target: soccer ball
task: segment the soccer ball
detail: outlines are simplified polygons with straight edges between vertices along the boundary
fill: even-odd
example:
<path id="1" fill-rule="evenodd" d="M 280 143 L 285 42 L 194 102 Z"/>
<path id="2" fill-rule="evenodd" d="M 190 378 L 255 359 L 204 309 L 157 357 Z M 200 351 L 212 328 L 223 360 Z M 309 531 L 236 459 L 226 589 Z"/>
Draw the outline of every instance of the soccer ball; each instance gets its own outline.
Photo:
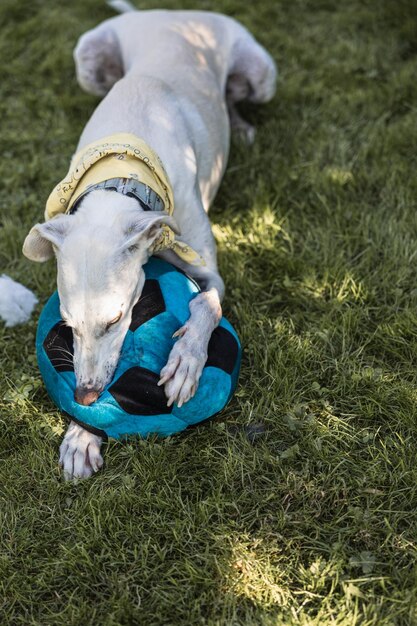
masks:
<path id="1" fill-rule="evenodd" d="M 159 373 L 166 363 L 174 341 L 172 334 L 185 323 L 189 316 L 189 302 L 199 290 L 197 284 L 183 273 L 165 261 L 152 257 L 144 267 L 146 278 L 142 294 L 132 313 L 132 321 L 124 341 L 118 365 L 113 378 L 95 403 L 89 406 L 82 406 L 74 401 L 75 379 L 73 363 L 70 357 L 73 353 L 73 341 L 72 330 L 64 324 L 60 316 L 58 293 L 54 293 L 44 307 L 39 320 L 36 343 L 39 367 L 50 397 L 62 411 L 87 429 L 103 437 L 121 438 L 131 435 L 139 435 L 145 437 L 150 434 L 168 436 L 214 416 L 226 406 L 236 388 L 241 360 L 241 346 L 236 332 L 224 317 L 213 333 L 208 348 L 208 357 L 195 396 L 181 407 L 175 405 L 168 407 L 163 387 L 158 387 Z"/>

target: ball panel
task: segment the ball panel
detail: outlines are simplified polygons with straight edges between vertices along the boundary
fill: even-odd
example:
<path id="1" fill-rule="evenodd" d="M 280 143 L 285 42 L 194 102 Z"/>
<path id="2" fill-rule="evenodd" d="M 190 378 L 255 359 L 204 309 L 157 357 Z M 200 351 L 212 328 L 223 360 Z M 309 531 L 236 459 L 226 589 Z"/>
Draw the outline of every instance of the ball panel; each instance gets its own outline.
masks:
<path id="1" fill-rule="evenodd" d="M 108 388 L 109 393 L 111 394 L 123 411 L 131 415 L 158 415 L 162 413 L 172 413 L 172 407 L 167 407 L 167 401 L 163 387 L 158 387 L 159 375 L 151 371 L 141 367 L 134 367 L 129 369 Z"/>
<path id="2" fill-rule="evenodd" d="M 151 435 L 157 435 L 163 437 L 169 436 L 187 429 L 187 424 L 183 421 L 172 414 L 165 414 L 153 416 L 131 416 L 130 420 L 125 420 L 125 414 L 121 414 L 120 410 L 105 430 L 108 436 L 113 438 L 122 440 L 130 436 L 139 436 L 145 438 Z M 111 414 L 108 409 L 108 414 Z"/>
<path id="3" fill-rule="evenodd" d="M 238 336 L 234 328 L 226 318 L 222 317 L 219 324 L 220 327 L 224 328 L 230 332 L 236 340 L 240 349 L 240 341 Z"/>
<path id="4" fill-rule="evenodd" d="M 45 351 L 53 366 L 57 372 L 74 371 L 73 358 L 73 335 L 72 330 L 61 321 L 54 325 L 47 335 L 43 343 Z"/>
<path id="5" fill-rule="evenodd" d="M 169 263 L 159 258 L 152 256 L 149 260 L 143 267 L 147 279 L 156 279 L 160 282 L 161 277 L 167 274 L 176 274 L 177 272 L 175 267 Z"/>
<path id="6" fill-rule="evenodd" d="M 146 322 L 166 310 L 163 295 L 158 280 L 154 279 L 147 279 L 145 281 L 141 296 L 133 308 L 132 313 L 132 319 L 129 329 L 133 332 Z"/>
<path id="7" fill-rule="evenodd" d="M 181 407 L 174 405 L 173 414 L 182 420 L 188 425 L 192 425 L 209 418 L 220 412 L 226 405 L 230 395 L 231 385 L 231 379 L 229 375 L 222 370 L 215 367 L 205 367 L 201 376 L 196 394 Z"/>
<path id="8" fill-rule="evenodd" d="M 158 374 L 166 364 L 170 352 L 174 344 L 173 333 L 179 328 L 179 323 L 176 317 L 172 315 L 169 311 L 165 311 L 147 322 L 146 325 L 141 326 L 133 335 L 133 339 L 135 364 L 153 371 Z M 125 358 L 125 348 L 123 345 L 121 359 L 122 363 Z"/>
<path id="9" fill-rule="evenodd" d="M 216 367 L 231 375 L 235 367 L 239 351 L 238 343 L 231 333 L 226 329 L 220 326 L 218 326 L 213 332 L 208 347 L 208 356 L 205 367 Z"/>
<path id="10" fill-rule="evenodd" d="M 75 407 L 81 406 L 76 404 L 74 399 L 75 381 L 75 376 L 74 371 L 57 371 L 53 365 L 42 343 L 38 343 L 37 348 L 37 352 L 38 364 L 48 393 L 53 401 L 60 409 L 72 414 L 76 415 Z"/>
<path id="11" fill-rule="evenodd" d="M 178 328 L 184 324 L 190 316 L 189 303 L 199 291 L 195 283 L 188 279 L 184 274 L 175 271 L 169 272 L 161 276 L 159 280 L 167 310 L 171 312 L 178 320 Z"/>
<path id="12" fill-rule="evenodd" d="M 223 317 L 220 322 L 219 327 L 226 329 L 235 339 L 237 343 L 238 350 L 234 367 L 233 371 L 231 374 L 231 386 L 229 396 L 227 402 L 229 402 L 232 397 L 237 386 L 240 370 L 242 354 L 242 350 L 239 338 L 234 328 L 227 319 Z"/>

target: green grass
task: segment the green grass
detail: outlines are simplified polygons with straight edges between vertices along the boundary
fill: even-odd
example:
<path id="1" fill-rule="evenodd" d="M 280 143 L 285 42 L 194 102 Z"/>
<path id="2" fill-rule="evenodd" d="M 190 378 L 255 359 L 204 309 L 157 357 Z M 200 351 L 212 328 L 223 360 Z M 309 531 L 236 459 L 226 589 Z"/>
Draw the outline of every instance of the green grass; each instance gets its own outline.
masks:
<path id="1" fill-rule="evenodd" d="M 417 371 L 417 173 L 417 19 L 413 0 L 261 0 L 254 4 L 233 0 L 184 0 L 180 7 L 223 11 L 240 19 L 272 53 L 282 72 L 276 100 L 261 108 L 245 109 L 259 130 L 254 148 L 233 147 L 228 171 L 212 211 L 221 269 L 227 288 L 225 311 L 238 329 L 245 349 L 239 391 L 219 419 L 175 438 L 106 445 L 104 472 L 78 485 L 63 483 L 57 465 L 58 448 L 65 424 L 45 393 L 33 355 L 37 313 L 28 326 L 0 330 L 0 622 L 2 626 L 154 625 L 183 624 L 231 625 L 406 626 L 417 624 Z M 31 265 L 19 252 L 26 232 L 42 217 L 46 195 L 65 172 L 80 133 L 97 100 L 82 93 L 75 81 L 71 50 L 80 34 L 113 13 L 99 0 L 56 3 L 51 0 L 2 0 L 0 11 L 0 98 L 2 158 L 0 164 L 0 269 L 35 290 L 43 304 L 55 286 L 55 264 Z M 156 0 L 142 0 L 141 8 L 158 7 Z M 179 8 L 178 0 L 166 0 L 164 7 Z M 257 423 L 266 431 L 253 437 Z"/>

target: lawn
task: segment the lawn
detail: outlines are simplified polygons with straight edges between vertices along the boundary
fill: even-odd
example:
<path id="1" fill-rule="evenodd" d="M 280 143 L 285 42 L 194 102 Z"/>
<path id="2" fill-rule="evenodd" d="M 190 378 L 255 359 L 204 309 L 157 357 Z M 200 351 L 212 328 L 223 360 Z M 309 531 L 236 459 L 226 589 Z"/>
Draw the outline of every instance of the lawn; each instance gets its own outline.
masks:
<path id="1" fill-rule="evenodd" d="M 413 0 L 261 0 L 255 3 L 227 0 L 165 0 L 166 8 L 199 8 L 221 11 L 240 19 L 272 53 L 281 71 L 277 96 L 269 105 L 244 111 L 259 130 L 254 147 L 233 146 L 228 170 L 211 213 L 227 290 L 224 309 L 242 337 L 244 356 L 238 393 L 226 410 L 215 420 L 174 438 L 105 445 L 106 469 L 89 481 L 73 484 L 63 482 L 56 462 L 65 422 L 49 400 L 41 382 L 34 353 L 37 314 L 55 285 L 55 264 L 35 265 L 23 258 L 20 247 L 29 228 L 42 218 L 46 197 L 65 172 L 80 132 L 98 100 L 82 93 L 76 82 L 71 52 L 79 35 L 113 13 L 101 0 L 2 0 L 0 8 L 1 111 L 0 214 L 0 269 L 34 290 L 41 301 L 30 324 L 9 330 L 0 325 L 0 625 L 5 626 L 231 625 L 410 626 L 417 624 L 417 280 L 416 148 L 417 144 L 417 14 Z M 157 0 L 142 0 L 140 8 L 157 8 Z"/>

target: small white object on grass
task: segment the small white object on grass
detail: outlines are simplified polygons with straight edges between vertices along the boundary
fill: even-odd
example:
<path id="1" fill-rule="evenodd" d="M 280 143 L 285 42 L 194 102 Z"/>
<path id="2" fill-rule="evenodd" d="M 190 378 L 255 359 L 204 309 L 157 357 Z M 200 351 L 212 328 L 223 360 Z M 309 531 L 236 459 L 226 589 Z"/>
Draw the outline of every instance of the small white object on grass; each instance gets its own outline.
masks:
<path id="1" fill-rule="evenodd" d="M 0 276 L 0 317 L 5 323 L 6 328 L 28 321 L 34 308 L 38 301 L 35 295 L 27 288 L 4 274 Z"/>

